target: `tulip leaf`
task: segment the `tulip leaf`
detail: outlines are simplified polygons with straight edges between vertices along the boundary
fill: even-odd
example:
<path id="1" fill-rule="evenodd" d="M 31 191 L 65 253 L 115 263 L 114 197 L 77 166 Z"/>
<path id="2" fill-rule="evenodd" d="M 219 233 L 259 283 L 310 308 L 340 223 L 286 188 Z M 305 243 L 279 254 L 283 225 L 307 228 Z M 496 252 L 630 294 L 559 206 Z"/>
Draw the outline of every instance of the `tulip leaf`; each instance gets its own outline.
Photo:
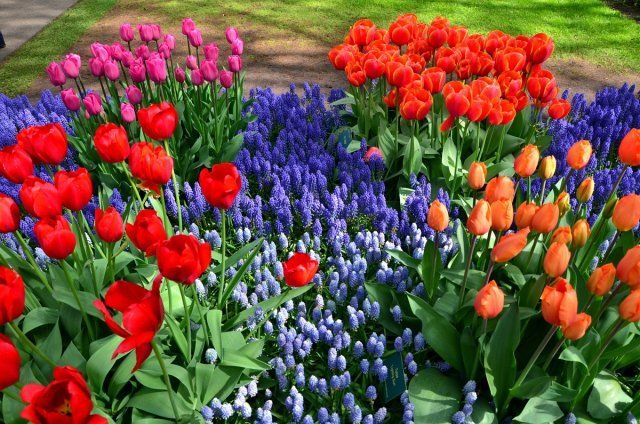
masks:
<path id="1" fill-rule="evenodd" d="M 144 389 L 134 395 L 128 403 L 127 406 L 131 408 L 136 408 L 140 410 L 156 416 L 173 419 L 174 415 L 166 390 L 159 391 Z M 182 397 L 179 392 L 175 392 L 174 396 L 179 414 L 184 415 L 189 414 L 191 409 L 186 401 Z"/>
<path id="2" fill-rule="evenodd" d="M 515 380 L 516 372 L 516 364 L 515 351 L 519 343 L 520 335 L 520 325 L 518 305 L 512 304 L 503 314 L 499 321 L 486 348 L 486 352 L 484 358 L 484 363 L 487 380 L 490 390 L 498 409 L 500 411 Z"/>
<path id="3" fill-rule="evenodd" d="M 431 240 L 427 240 L 424 251 L 419 273 L 423 279 L 427 293 L 430 299 L 432 299 L 438 290 L 442 266 L 442 261 L 439 249 L 436 248 L 435 243 Z"/>
<path id="4" fill-rule="evenodd" d="M 211 338 L 211 342 L 221 358 L 222 359 L 223 352 L 222 333 L 222 311 L 216 309 L 208 311 L 206 315 L 206 319 L 210 333 Z"/>
<path id="5" fill-rule="evenodd" d="M 451 416 L 459 409 L 459 405 L 461 393 L 461 386 L 458 380 L 443 374 L 434 368 L 428 368 L 421 371 L 410 380 L 409 387 L 409 397 L 414 406 L 414 421 L 420 423 L 443 424 L 447 424 L 451 422 Z"/>
<path id="6" fill-rule="evenodd" d="M 570 362 L 575 362 L 581 364 L 585 368 L 584 372 L 588 371 L 588 366 L 586 361 L 582 353 L 577 347 L 573 346 L 569 346 L 560 353 L 559 359 Z"/>
<path id="7" fill-rule="evenodd" d="M 260 238 L 249 243 L 244 245 L 231 255 L 227 259 L 225 265 L 226 269 L 234 267 L 237 263 L 258 246 L 261 246 L 264 239 Z M 221 264 L 217 264 L 212 270 L 215 274 L 219 274 L 221 271 Z"/>
<path id="8" fill-rule="evenodd" d="M 262 247 L 263 238 L 260 238 L 253 249 L 242 265 L 233 276 L 231 280 L 228 282 L 224 292 L 219 306 L 221 305 L 225 305 L 227 300 L 231 295 L 233 291 L 237 285 L 244 276 L 250 266 Z"/>
<path id="9" fill-rule="evenodd" d="M 397 335 L 402 334 L 403 326 L 398 323 L 394 320 L 390 309 L 397 304 L 393 294 L 393 290 L 391 287 L 375 282 L 366 282 L 365 287 L 368 294 L 373 300 L 378 302 L 380 306 L 380 315 L 378 319 L 378 322 L 389 331 Z"/>
<path id="10" fill-rule="evenodd" d="M 88 381 L 94 392 L 102 393 L 103 392 L 102 388 L 105 378 L 115 363 L 115 359 L 111 358 L 117 346 L 122 342 L 122 338 L 113 335 L 92 343 L 91 348 L 94 349 L 94 346 L 99 346 L 89 358 L 86 365 L 87 369 L 86 371 Z"/>
<path id="11" fill-rule="evenodd" d="M 443 146 L 442 153 L 442 169 L 443 173 L 448 181 L 452 181 L 454 174 L 455 176 L 457 167 L 461 166 L 461 161 L 457 161 L 458 152 L 456 146 L 450 136 L 445 142 Z M 458 171 L 457 175 L 461 177 L 462 173 Z"/>
<path id="12" fill-rule="evenodd" d="M 597 376 L 593 384 L 593 388 L 587 402 L 587 410 L 592 417 L 601 420 L 606 420 L 619 414 L 624 411 L 628 404 L 632 402 L 632 398 L 625 393 L 615 376 L 605 371 L 601 371 Z"/>
<path id="13" fill-rule="evenodd" d="M 19 391 L 17 388 L 8 387 L 4 392 L 9 392 L 14 396 L 3 395 L 1 400 L 2 410 L 2 422 L 6 424 L 21 424 L 25 421 L 19 416 L 25 407 L 24 403 L 18 400 L 14 400 L 20 398 Z"/>
<path id="14" fill-rule="evenodd" d="M 174 340 L 178 348 L 187 362 L 190 362 L 191 358 L 189 356 L 189 348 L 187 340 L 184 334 L 179 325 L 173 317 L 169 314 L 165 314 L 165 321 Z"/>
<path id="15" fill-rule="evenodd" d="M 422 149 L 420 145 L 419 140 L 415 137 L 411 137 L 410 142 L 404 147 L 403 169 L 404 173 L 408 176 L 412 174 L 418 175 L 420 171 L 422 164 Z"/>
<path id="16" fill-rule="evenodd" d="M 474 403 L 473 407 L 473 411 L 471 417 L 475 424 L 499 424 L 498 416 L 485 398 L 481 397 Z"/>
<path id="17" fill-rule="evenodd" d="M 546 375 L 542 375 L 535 377 L 526 379 L 522 384 L 518 386 L 511 389 L 510 393 L 512 397 L 520 399 L 528 399 L 533 398 L 539 396 L 548 390 L 552 382 L 550 377 Z"/>
<path id="18" fill-rule="evenodd" d="M 399 249 L 385 249 L 385 252 L 391 256 L 394 259 L 400 263 L 410 268 L 415 270 L 419 270 L 420 266 L 420 260 L 414 258 L 407 253 Z"/>
<path id="19" fill-rule="evenodd" d="M 224 359 L 221 365 L 232 366 L 247 369 L 255 370 L 259 371 L 263 371 L 271 368 L 270 365 L 262 361 L 252 357 L 238 350 L 224 349 Z"/>
<path id="20" fill-rule="evenodd" d="M 557 404 L 556 402 L 536 397 L 529 400 L 520 414 L 513 419 L 517 422 L 534 424 L 545 423 L 552 423 L 564 416 L 564 414 Z"/>
<path id="21" fill-rule="evenodd" d="M 35 329 L 45 325 L 51 325 L 55 324 L 58 320 L 59 314 L 58 310 L 53 309 L 45 307 L 40 307 L 30 311 L 23 320 L 22 325 L 22 331 L 26 334 Z"/>
<path id="22" fill-rule="evenodd" d="M 535 308 L 539 300 L 544 288 L 546 284 L 546 275 L 542 275 L 538 278 L 529 280 L 522 288 L 519 294 L 518 302 L 519 306 L 524 307 L 531 308 Z"/>
<path id="23" fill-rule="evenodd" d="M 553 400 L 559 402 L 568 402 L 574 399 L 578 392 L 574 389 L 569 388 L 553 380 L 551 384 L 546 391 L 539 396 L 544 399 Z"/>

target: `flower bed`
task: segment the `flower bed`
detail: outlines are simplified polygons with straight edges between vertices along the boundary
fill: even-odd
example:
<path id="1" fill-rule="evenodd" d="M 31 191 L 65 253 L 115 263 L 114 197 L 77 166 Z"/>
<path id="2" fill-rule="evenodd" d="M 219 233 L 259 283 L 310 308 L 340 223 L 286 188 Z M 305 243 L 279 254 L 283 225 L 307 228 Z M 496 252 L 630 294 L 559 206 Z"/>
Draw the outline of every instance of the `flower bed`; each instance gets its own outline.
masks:
<path id="1" fill-rule="evenodd" d="M 185 19 L 182 30 L 191 51 L 184 70 L 171 53 L 177 40 L 154 25 L 140 25 L 138 47 L 131 26 L 121 27 L 122 45 L 92 45 L 91 72 L 100 82 L 100 91 L 87 91 L 77 72 L 81 58 L 73 54 L 47 68 L 53 84 L 61 86 L 61 97 L 45 92 L 35 107 L 22 98 L 0 100 L 0 231 L 0 310 L 2 363 L 2 419 L 8 423 L 72 418 L 77 422 L 295 422 L 312 423 L 455 422 L 567 422 L 635 419 L 640 403 L 637 393 L 639 296 L 637 230 L 640 213 L 637 194 L 640 104 L 633 87 L 603 90 L 590 105 L 579 94 L 570 102 L 558 97 L 555 81 L 541 66 L 553 50 L 553 41 L 544 35 L 512 37 L 495 31 L 484 38 L 440 19 L 426 25 L 405 14 L 384 31 L 367 21 L 356 22 L 345 41 L 329 55 L 335 65 L 343 63 L 351 88 L 324 98 L 317 86 L 278 95 L 266 88 L 243 99 L 241 61 L 244 45 L 233 28 L 226 33 L 230 46 L 229 71 L 217 71 L 218 46 L 204 45 L 195 23 Z M 443 87 L 426 87 L 436 73 Z M 394 81 L 404 66 L 408 81 Z"/>

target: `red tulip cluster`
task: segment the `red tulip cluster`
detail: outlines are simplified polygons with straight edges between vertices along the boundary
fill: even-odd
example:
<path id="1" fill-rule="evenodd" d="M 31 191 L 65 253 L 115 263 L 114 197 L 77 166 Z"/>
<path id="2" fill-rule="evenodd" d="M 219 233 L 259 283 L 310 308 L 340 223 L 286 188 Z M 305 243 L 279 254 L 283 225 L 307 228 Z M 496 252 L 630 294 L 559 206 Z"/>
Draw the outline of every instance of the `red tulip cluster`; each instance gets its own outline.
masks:
<path id="1" fill-rule="evenodd" d="M 331 49 L 329 58 L 335 69 L 344 70 L 349 83 L 358 88 L 370 80 L 384 79 L 391 88 L 384 100 L 388 107 L 397 108 L 404 119 L 424 120 L 431 107 L 433 94 L 442 93 L 449 116 L 442 124 L 442 130 L 450 129 L 456 118 L 464 117 L 474 122 L 487 121 L 492 125 L 505 125 L 514 119 L 516 113 L 531 103 L 538 109 L 547 107 L 550 118 L 559 119 L 569 114 L 570 106 L 566 100 L 557 98 L 558 88 L 553 74 L 542 67 L 554 50 L 553 40 L 544 33 L 529 37 L 522 35 L 515 37 L 496 30 L 486 35 L 472 34 L 464 27 L 452 25 L 446 18 L 438 17 L 428 24 L 419 21 L 416 15 L 406 14 L 398 17 L 387 29 L 379 28 L 370 20 L 362 19 L 353 24 L 343 43 Z"/>

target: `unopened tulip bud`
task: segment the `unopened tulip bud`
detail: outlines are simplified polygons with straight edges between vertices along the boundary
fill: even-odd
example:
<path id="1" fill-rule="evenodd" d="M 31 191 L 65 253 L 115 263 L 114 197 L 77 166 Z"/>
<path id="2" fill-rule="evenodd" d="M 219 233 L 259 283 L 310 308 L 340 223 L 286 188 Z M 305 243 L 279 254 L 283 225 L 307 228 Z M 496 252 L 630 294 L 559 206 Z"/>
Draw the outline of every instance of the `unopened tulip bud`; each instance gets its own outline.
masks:
<path id="1" fill-rule="evenodd" d="M 569 340 L 577 340 L 583 337 L 591 324 L 591 316 L 585 313 L 580 313 L 567 325 L 562 327 L 562 331 L 565 338 Z"/>
<path id="2" fill-rule="evenodd" d="M 486 165 L 482 162 L 473 162 L 470 166 L 469 171 L 467 178 L 468 183 L 470 188 L 474 190 L 479 190 L 486 184 L 487 169 Z"/>
<path id="3" fill-rule="evenodd" d="M 554 156 L 547 156 L 542 159 L 539 168 L 538 173 L 541 179 L 547 180 L 554 176 L 556 169 L 556 160 Z"/>
<path id="4" fill-rule="evenodd" d="M 551 244 L 556 242 L 561 243 L 567 245 L 572 242 L 572 235 L 571 228 L 567 226 L 562 226 L 564 227 L 559 227 L 554 231 L 551 240 Z"/>
<path id="5" fill-rule="evenodd" d="M 551 277 L 559 277 L 564 274 L 569 264 L 571 254 L 565 243 L 553 242 L 544 257 L 543 266 L 545 273 Z"/>
<path id="6" fill-rule="evenodd" d="M 588 140 L 580 140 L 573 144 L 568 151 L 566 159 L 569 166 L 575 170 L 579 170 L 584 168 L 588 163 L 591 157 L 592 153 L 592 146 Z"/>
<path id="7" fill-rule="evenodd" d="M 504 307 L 504 294 L 501 290 L 493 279 L 479 291 L 474 302 L 474 308 L 479 316 L 484 319 L 492 319 L 499 315 Z"/>
<path id="8" fill-rule="evenodd" d="M 573 224 L 572 230 L 573 246 L 579 248 L 585 246 L 586 242 L 590 235 L 591 230 L 588 221 L 585 219 L 580 219 Z"/>
<path id="9" fill-rule="evenodd" d="M 576 197 L 579 202 L 584 203 L 588 202 L 592 196 L 594 192 L 595 185 L 593 179 L 590 177 L 586 177 L 578 187 L 576 191 Z"/>
<path id="10" fill-rule="evenodd" d="M 612 287 L 615 280 L 616 272 L 615 266 L 612 263 L 608 263 L 595 269 L 589 278 L 586 284 L 588 291 L 597 296 L 602 296 L 609 292 Z"/>
<path id="11" fill-rule="evenodd" d="M 619 199 L 613 210 L 612 221 L 617 229 L 622 232 L 628 231 L 636 227 L 640 221 L 640 195 L 634 194 L 629 194 Z"/>
<path id="12" fill-rule="evenodd" d="M 430 227 L 436 231 L 442 231 L 446 229 L 449 223 L 449 217 L 448 212 L 445 205 L 438 200 L 433 201 L 429 208 L 427 216 L 427 223 Z"/>
<path id="13" fill-rule="evenodd" d="M 608 200 L 604 207 L 602 211 L 602 214 L 605 219 L 611 218 L 615 207 L 617 203 L 618 199 L 615 195 L 612 198 Z"/>
<path id="14" fill-rule="evenodd" d="M 640 321 L 640 289 L 636 289 L 631 291 L 629 295 L 620 303 L 619 308 L 620 317 L 625 320 L 631 322 L 636 322 Z"/>
<path id="15" fill-rule="evenodd" d="M 570 209 L 570 200 L 569 196 L 567 192 L 563 191 L 564 192 L 561 192 L 556 200 L 556 205 L 558 206 L 560 217 L 564 216 Z"/>

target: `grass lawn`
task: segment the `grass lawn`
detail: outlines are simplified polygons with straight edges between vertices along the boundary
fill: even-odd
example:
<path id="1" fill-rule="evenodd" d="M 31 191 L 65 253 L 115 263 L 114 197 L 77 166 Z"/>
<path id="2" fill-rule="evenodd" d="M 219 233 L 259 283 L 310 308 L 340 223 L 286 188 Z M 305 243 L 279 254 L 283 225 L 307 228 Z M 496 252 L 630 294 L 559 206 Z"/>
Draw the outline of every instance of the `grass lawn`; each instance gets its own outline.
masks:
<path id="1" fill-rule="evenodd" d="M 386 0 L 382 1 L 360 0 L 266 0 L 250 1 L 228 0 L 174 0 L 164 1 L 126 0 L 80 0 L 77 4 L 0 65 L 0 91 L 11 94 L 23 92 L 38 75 L 50 60 L 60 57 L 89 26 L 107 12 L 116 3 L 124 9 L 123 20 L 136 21 L 136 8 L 166 17 L 173 31 L 177 32 L 182 17 L 193 17 L 201 26 L 210 25 L 211 20 L 250 29 L 273 37 L 273 54 L 278 54 L 278 36 L 286 32 L 290 38 L 292 33 L 303 42 L 310 40 L 328 45 L 339 43 L 352 21 L 366 16 L 381 25 L 386 25 L 400 13 L 414 12 L 427 21 L 438 15 L 446 16 L 454 23 L 466 26 L 472 31 L 485 33 L 493 29 L 499 29 L 512 34 L 546 32 L 556 40 L 556 52 L 553 57 L 583 59 L 616 72 L 640 72 L 640 25 L 609 7 L 600 0 L 421 0 Z"/>

